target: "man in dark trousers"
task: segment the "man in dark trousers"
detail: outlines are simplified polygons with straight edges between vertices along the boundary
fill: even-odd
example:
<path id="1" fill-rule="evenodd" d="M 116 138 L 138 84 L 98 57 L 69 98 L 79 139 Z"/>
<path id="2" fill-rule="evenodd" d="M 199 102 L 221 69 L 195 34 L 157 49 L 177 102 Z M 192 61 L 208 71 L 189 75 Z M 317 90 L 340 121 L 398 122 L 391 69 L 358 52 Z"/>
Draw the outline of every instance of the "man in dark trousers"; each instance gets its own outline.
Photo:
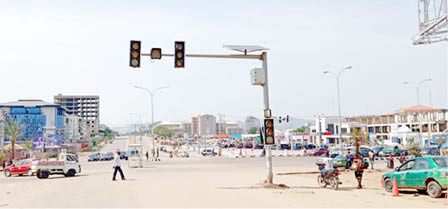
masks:
<path id="1" fill-rule="evenodd" d="M 121 168 L 120 155 L 120 151 L 118 150 L 117 149 L 116 154 L 114 160 L 113 169 L 114 167 L 113 179 L 111 180 L 116 181 L 116 177 L 117 171 L 119 171 L 121 176 L 122 181 L 123 180 L 126 180 L 124 176 L 123 172 Z"/>

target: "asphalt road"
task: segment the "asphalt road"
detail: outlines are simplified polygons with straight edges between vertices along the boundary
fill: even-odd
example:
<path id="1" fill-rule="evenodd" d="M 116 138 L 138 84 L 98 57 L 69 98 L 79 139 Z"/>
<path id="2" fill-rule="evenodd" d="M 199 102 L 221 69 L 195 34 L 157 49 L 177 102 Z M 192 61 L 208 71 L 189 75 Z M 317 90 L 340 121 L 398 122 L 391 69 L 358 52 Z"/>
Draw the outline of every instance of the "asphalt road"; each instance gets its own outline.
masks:
<path id="1" fill-rule="evenodd" d="M 338 191 L 319 188 L 317 184 L 315 174 L 305 175 L 274 175 L 274 183 L 283 183 L 290 187 L 289 189 L 274 187 L 264 187 L 261 183 L 265 180 L 267 172 L 264 158 L 219 158 L 203 157 L 193 153 L 191 158 L 169 158 L 166 153 L 161 152 L 161 161 L 157 162 L 150 161 L 145 163 L 143 168 L 128 168 L 126 161 L 122 161 L 122 165 L 127 181 L 112 181 L 112 161 L 94 162 L 88 162 L 85 157 L 81 158 L 82 172 L 75 177 L 52 176 L 48 179 L 38 179 L 34 176 L 6 177 L 0 175 L 0 207 L 142 207 L 402 207 L 443 207 L 445 199 L 433 199 L 426 195 L 414 196 L 415 191 L 408 193 L 404 193 L 399 197 L 392 197 L 381 188 L 379 177 L 384 171 L 371 171 L 365 172 L 365 188 L 361 190 L 356 190 L 356 184 L 352 172 L 342 173 L 341 178 L 343 183 Z M 316 171 L 315 157 L 282 157 L 273 159 L 274 174 L 303 171 Z M 102 152 L 126 149 L 127 138 L 120 138 L 105 146 Z M 386 166 L 379 164 L 378 168 Z"/>

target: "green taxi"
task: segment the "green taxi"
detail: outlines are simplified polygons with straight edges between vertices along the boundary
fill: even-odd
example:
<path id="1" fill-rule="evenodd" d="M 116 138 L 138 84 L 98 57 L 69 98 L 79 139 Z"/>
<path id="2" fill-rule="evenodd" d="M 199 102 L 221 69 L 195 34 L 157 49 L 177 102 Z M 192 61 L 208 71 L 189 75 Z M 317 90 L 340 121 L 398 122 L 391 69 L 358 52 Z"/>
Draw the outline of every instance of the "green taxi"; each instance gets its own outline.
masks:
<path id="1" fill-rule="evenodd" d="M 346 167 L 347 162 L 347 158 L 345 156 L 341 155 L 338 155 L 334 157 L 332 163 L 334 168 L 335 167 Z M 363 160 L 364 164 L 364 168 L 367 169 L 369 167 L 369 163 L 367 159 L 364 158 Z"/>
<path id="2" fill-rule="evenodd" d="M 392 190 L 394 176 L 397 181 L 398 189 L 416 189 L 418 192 L 423 193 L 427 192 L 431 197 L 436 198 L 442 196 L 442 190 L 447 190 L 448 178 L 448 157 L 435 156 L 431 157 L 427 157 L 419 157 L 410 159 L 404 162 L 401 166 L 397 167 L 394 171 L 387 173 L 382 176 L 382 180 L 383 186 L 387 192 L 393 191 Z"/>

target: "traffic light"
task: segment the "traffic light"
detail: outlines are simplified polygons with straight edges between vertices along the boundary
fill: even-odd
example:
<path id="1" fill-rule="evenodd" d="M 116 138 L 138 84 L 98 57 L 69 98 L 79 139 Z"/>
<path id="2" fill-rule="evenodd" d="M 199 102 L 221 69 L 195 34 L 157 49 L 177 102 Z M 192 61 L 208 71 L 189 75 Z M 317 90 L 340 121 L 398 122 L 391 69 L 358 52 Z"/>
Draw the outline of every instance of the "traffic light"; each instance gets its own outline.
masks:
<path id="1" fill-rule="evenodd" d="M 131 40 L 130 49 L 130 67 L 137 68 L 141 67 L 140 66 L 140 62 L 141 48 L 141 41 L 137 41 Z"/>
<path id="2" fill-rule="evenodd" d="M 280 115 L 279 117 L 279 123 L 283 122 L 282 121 L 282 119 Z"/>
<path id="3" fill-rule="evenodd" d="M 287 115 L 286 118 L 286 122 L 289 122 L 289 115 Z"/>
<path id="4" fill-rule="evenodd" d="M 185 42 L 181 41 L 176 41 L 175 44 L 175 55 L 174 53 L 175 61 L 175 68 L 184 68 L 185 66 Z"/>
<path id="5" fill-rule="evenodd" d="M 274 135 L 275 134 L 274 129 L 274 120 L 272 119 L 264 119 L 264 133 L 265 144 L 267 145 L 271 145 L 275 144 L 275 140 Z"/>

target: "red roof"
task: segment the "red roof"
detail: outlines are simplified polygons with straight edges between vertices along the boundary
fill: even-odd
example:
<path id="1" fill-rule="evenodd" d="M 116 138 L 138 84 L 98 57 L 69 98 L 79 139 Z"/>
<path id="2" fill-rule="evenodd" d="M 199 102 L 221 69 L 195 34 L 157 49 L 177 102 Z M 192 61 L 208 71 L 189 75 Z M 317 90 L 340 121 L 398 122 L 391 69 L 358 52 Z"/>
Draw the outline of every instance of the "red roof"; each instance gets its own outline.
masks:
<path id="1" fill-rule="evenodd" d="M 414 112 L 431 112 L 440 111 L 440 109 L 436 109 L 434 108 L 428 107 L 421 105 L 417 105 L 415 106 L 414 106 L 397 110 L 395 113 L 399 113 Z"/>

